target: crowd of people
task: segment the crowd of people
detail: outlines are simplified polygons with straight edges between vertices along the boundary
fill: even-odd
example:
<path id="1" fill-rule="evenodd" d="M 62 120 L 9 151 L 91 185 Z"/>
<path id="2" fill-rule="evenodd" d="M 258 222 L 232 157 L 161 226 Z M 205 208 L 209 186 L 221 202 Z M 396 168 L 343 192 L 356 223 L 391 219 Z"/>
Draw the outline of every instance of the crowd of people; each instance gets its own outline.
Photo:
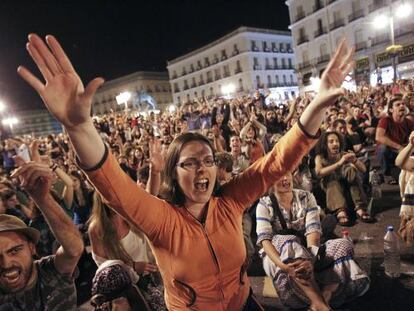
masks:
<path id="1" fill-rule="evenodd" d="M 342 81 L 352 68 L 353 51 L 343 41 L 322 75 L 320 91 L 276 103 L 266 99 L 267 92 L 231 98 L 200 98 L 183 104 L 174 112 L 149 113 L 145 116 L 132 112 L 118 113 L 90 117 L 92 97 L 104 80 L 100 78 L 91 81 L 85 88 L 57 40 L 52 35 L 42 39 L 32 33 L 26 48 L 43 76 L 45 84 L 22 66 L 17 71 L 39 94 L 52 115 L 64 125 L 64 133 L 43 138 L 14 137 L 3 140 L 0 191 L 0 310 L 75 310 L 81 283 L 75 283 L 77 271 L 84 272 L 78 262 L 90 255 L 97 267 L 94 277 L 83 290 L 91 293 L 91 304 L 98 310 L 263 310 L 252 293 L 246 271 L 254 256 L 259 255 L 283 304 L 290 308 L 308 308 L 312 310 L 329 310 L 362 295 L 369 289 L 370 279 L 353 258 L 353 244 L 334 235 L 335 226 L 351 226 L 375 221 L 366 206 L 372 191 L 369 180 L 370 172 L 377 170 L 383 182 L 397 183 L 400 177 L 402 200 L 400 234 L 408 242 L 414 238 L 414 161 L 411 157 L 414 145 L 414 80 L 399 80 L 389 85 L 370 86 L 362 83 L 355 92 L 341 89 Z M 379 166 L 375 168 L 370 161 L 371 152 L 378 156 Z"/>

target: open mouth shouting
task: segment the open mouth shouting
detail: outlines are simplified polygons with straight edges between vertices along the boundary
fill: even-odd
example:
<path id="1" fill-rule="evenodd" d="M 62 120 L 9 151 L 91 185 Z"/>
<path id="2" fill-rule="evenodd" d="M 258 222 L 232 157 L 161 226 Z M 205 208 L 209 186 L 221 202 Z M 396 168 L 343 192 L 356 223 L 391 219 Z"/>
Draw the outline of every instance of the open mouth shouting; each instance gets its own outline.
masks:
<path id="1" fill-rule="evenodd" d="M 209 180 L 206 178 L 200 178 L 195 181 L 194 186 L 195 189 L 200 192 L 207 192 L 207 191 L 209 187 Z"/>
<path id="2" fill-rule="evenodd" d="M 15 289 L 19 289 L 18 288 L 21 283 L 23 277 L 21 269 L 14 267 L 9 269 L 1 271 L 0 277 L 2 281 L 1 283 L 7 288 L 11 290 Z"/>

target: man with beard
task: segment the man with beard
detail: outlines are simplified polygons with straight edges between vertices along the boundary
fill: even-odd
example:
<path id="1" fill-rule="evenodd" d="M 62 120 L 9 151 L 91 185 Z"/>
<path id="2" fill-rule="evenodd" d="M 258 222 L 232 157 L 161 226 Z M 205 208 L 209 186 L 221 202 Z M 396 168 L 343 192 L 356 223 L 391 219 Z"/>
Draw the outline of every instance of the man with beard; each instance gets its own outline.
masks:
<path id="1" fill-rule="evenodd" d="M 279 134 L 283 133 L 286 128 L 286 125 L 281 121 L 279 121 L 274 110 L 272 109 L 268 109 L 265 114 L 265 125 L 269 134 Z"/>
<path id="2" fill-rule="evenodd" d="M 9 215 L 0 215 L 0 311 L 19 310 L 32 310 L 36 311 L 49 310 L 76 310 L 77 298 L 73 274 L 79 259 L 83 251 L 83 243 L 79 232 L 64 211 L 53 198 L 50 192 L 50 188 L 53 178 L 53 172 L 48 166 L 40 163 L 30 162 L 23 165 L 13 173 L 11 177 L 20 177 L 22 184 L 42 212 L 60 246 L 54 255 L 44 257 L 38 260 L 33 260 L 35 253 L 35 245 L 39 239 L 40 233 L 35 229 L 27 227 L 25 223 L 16 217 Z"/>
<path id="3" fill-rule="evenodd" d="M 380 119 L 376 132 L 376 140 L 378 144 L 377 151 L 377 155 L 381 165 L 381 169 L 383 174 L 388 176 L 392 176 L 389 183 L 396 184 L 399 172 L 395 165 L 395 160 L 399 152 L 408 142 L 409 135 L 414 129 L 414 121 L 406 117 L 406 107 L 401 96 L 395 96 L 388 102 L 388 116 Z"/>
<path id="4" fill-rule="evenodd" d="M 336 132 L 325 132 L 321 137 L 318 147 L 317 154 L 315 161 L 315 172 L 317 177 L 321 179 L 321 188 L 326 192 L 326 203 L 327 209 L 336 214 L 339 224 L 343 226 L 350 226 L 349 209 L 345 198 L 346 190 L 348 188 L 352 199 L 357 218 L 363 222 L 372 222 L 373 220 L 366 211 L 366 204 L 362 188 L 359 186 L 358 177 L 358 172 L 365 173 L 366 169 L 364 163 L 359 160 L 353 152 L 344 152 L 343 147 L 342 136 Z"/>

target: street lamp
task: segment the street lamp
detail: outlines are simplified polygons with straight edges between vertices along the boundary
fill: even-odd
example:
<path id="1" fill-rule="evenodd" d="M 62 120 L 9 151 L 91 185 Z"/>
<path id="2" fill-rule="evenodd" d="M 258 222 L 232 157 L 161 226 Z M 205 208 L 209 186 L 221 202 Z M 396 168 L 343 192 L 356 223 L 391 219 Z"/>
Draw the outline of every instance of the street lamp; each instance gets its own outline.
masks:
<path id="1" fill-rule="evenodd" d="M 1 101 L 0 102 L 0 113 L 4 111 L 6 107 L 4 103 Z"/>
<path id="2" fill-rule="evenodd" d="M 230 94 L 234 92 L 236 88 L 234 84 L 230 83 L 226 85 L 222 85 L 221 90 L 223 94 L 224 95 L 229 98 L 230 98 Z"/>
<path id="3" fill-rule="evenodd" d="M 168 109 L 171 115 L 172 114 L 174 113 L 176 109 L 175 105 L 171 104 L 168 108 Z"/>
<path id="4" fill-rule="evenodd" d="M 121 92 L 117 97 L 116 95 L 116 100 L 118 105 L 125 104 L 125 111 L 129 110 L 128 109 L 128 101 L 131 97 L 131 93 L 129 92 Z"/>
<path id="5" fill-rule="evenodd" d="M 17 124 L 20 121 L 15 117 L 10 117 L 2 120 L 3 125 L 7 125 L 11 128 L 10 129 L 11 134 L 14 134 L 12 133 L 13 129 L 13 126 Z"/>
<path id="6" fill-rule="evenodd" d="M 392 6 L 390 6 L 390 12 L 389 16 L 384 15 L 380 15 L 375 18 L 374 22 L 376 28 L 380 29 L 385 27 L 389 24 L 390 33 L 391 41 L 391 45 L 386 48 L 386 50 L 392 58 L 392 63 L 394 74 L 394 83 L 397 79 L 397 61 L 398 53 L 402 50 L 402 46 L 395 44 L 394 21 L 394 15 L 392 11 Z M 411 11 L 411 6 L 406 3 L 399 6 L 396 11 L 395 14 L 397 18 L 404 18 L 410 15 Z"/>

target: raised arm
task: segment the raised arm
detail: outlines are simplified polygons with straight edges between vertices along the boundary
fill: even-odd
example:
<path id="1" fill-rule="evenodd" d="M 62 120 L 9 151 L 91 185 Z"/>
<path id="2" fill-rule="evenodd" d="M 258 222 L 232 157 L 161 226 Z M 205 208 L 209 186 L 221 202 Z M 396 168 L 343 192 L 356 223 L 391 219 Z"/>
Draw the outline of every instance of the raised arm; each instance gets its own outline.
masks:
<path id="1" fill-rule="evenodd" d="M 311 135 L 315 135 L 319 129 L 327 108 L 334 103 L 340 96 L 344 94 L 344 91 L 341 86 L 345 78 L 352 69 L 354 64 L 353 57 L 354 48 L 348 48 L 346 41 L 342 40 L 337 50 L 324 71 L 321 78 L 321 82 L 317 96 L 312 101 L 306 108 L 302 115 L 300 117 L 301 124 L 306 132 Z"/>
<path id="2" fill-rule="evenodd" d="M 56 239 L 61 245 L 55 255 L 54 265 L 57 271 L 62 274 L 71 275 L 73 272 L 83 251 L 84 247 L 80 233 L 71 220 L 57 202 L 55 201 L 50 193 L 50 189 L 53 178 L 53 174 L 48 165 L 32 162 L 23 165 L 12 174 L 13 177 L 19 177 L 22 185 L 41 211 Z"/>
<path id="3" fill-rule="evenodd" d="M 31 33 L 27 47 L 29 53 L 43 76 L 45 83 L 42 82 L 24 67 L 20 66 L 17 71 L 40 95 L 49 111 L 58 121 L 64 125 L 81 165 L 94 185 L 104 197 L 106 203 L 128 221 L 135 225 L 151 238 L 155 239 L 155 235 L 166 233 L 162 230 L 166 222 L 167 213 L 166 203 L 150 195 L 136 185 L 122 170 L 114 157 L 108 151 L 94 126 L 90 114 L 93 95 L 104 82 L 102 78 L 93 79 L 84 89 L 82 82 L 59 43 L 53 36 L 46 36 L 46 43 L 37 35 Z"/>
<path id="4" fill-rule="evenodd" d="M 93 80 L 84 88 L 82 82 L 62 48 L 56 39 L 52 36 L 48 35 L 46 38 L 46 44 L 37 34 L 29 34 L 29 41 L 26 46 L 29 53 L 42 75 L 45 82 L 45 84 L 24 67 L 20 65 L 18 72 L 24 80 L 32 86 L 40 95 L 49 111 L 58 121 L 62 123 L 67 131 L 76 152 L 82 164 L 86 167 L 93 167 L 101 160 L 104 154 L 104 145 L 100 137 L 93 124 L 90 114 L 93 95 L 96 91 L 105 81 L 101 78 L 97 78 Z"/>
<path id="5" fill-rule="evenodd" d="M 275 146 L 272 151 L 254 163 L 242 174 L 238 176 L 224 186 L 223 187 L 223 194 L 237 202 L 239 206 L 248 206 L 260 197 L 272 185 L 282 176 L 287 172 L 292 172 L 315 144 L 318 132 L 326 110 L 331 104 L 335 103 L 336 99 L 344 93 L 340 87 L 345 77 L 351 69 L 353 64 L 352 60 L 353 50 L 348 48 L 344 40 L 342 41 L 336 53 L 329 63 L 322 77 L 319 92 L 315 99 L 308 105 L 296 124 L 281 139 Z"/>

